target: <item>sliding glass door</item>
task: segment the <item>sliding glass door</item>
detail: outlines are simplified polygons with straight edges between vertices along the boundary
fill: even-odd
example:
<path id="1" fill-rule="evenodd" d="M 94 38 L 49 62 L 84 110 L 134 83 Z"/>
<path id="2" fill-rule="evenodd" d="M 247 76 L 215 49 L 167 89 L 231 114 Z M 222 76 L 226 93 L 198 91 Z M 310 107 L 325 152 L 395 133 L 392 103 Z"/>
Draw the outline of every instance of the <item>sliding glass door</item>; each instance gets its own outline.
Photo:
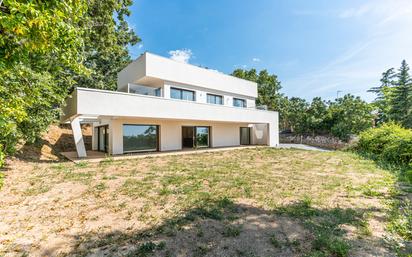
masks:
<path id="1" fill-rule="evenodd" d="M 140 125 L 124 124 L 123 127 L 123 151 L 126 152 L 154 151 L 158 150 L 158 125 Z"/>
<path id="2" fill-rule="evenodd" d="M 205 147 L 209 147 L 209 127 L 195 127 L 196 129 L 196 134 L 195 139 L 196 143 L 196 147 L 200 148 Z"/>
<path id="3" fill-rule="evenodd" d="M 185 148 L 200 148 L 209 147 L 210 145 L 210 128 L 205 126 L 183 126 L 182 129 L 182 147 Z"/>

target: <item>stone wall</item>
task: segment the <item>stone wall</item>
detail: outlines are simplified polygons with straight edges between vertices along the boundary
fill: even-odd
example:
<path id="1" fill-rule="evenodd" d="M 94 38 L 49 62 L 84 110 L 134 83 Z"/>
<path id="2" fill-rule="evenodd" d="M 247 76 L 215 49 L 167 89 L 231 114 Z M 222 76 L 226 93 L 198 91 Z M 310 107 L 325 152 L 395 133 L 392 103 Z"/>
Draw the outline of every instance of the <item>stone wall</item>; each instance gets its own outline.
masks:
<path id="1" fill-rule="evenodd" d="M 347 143 L 342 141 L 335 137 L 323 135 L 312 136 L 304 135 L 305 136 L 290 134 L 280 134 L 280 143 L 289 143 L 304 144 L 328 149 L 332 149 L 336 150 L 341 149 L 348 147 L 350 143 Z"/>

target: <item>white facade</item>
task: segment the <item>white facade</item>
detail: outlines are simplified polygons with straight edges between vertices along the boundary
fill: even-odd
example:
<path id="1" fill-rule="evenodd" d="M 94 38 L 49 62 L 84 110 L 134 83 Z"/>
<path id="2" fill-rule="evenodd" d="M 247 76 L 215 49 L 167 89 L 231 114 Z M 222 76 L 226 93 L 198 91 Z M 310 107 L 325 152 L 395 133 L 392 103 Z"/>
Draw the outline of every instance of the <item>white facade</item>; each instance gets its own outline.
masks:
<path id="1" fill-rule="evenodd" d="M 78 134 L 77 123 L 82 120 L 87 121 L 93 121 L 93 150 L 99 150 L 99 143 L 108 139 L 106 151 L 110 154 L 125 154 L 124 142 L 125 124 L 132 125 L 151 125 L 156 126 L 157 144 L 157 151 L 181 150 L 184 145 L 183 140 L 190 138 L 182 131 L 184 127 L 208 127 L 208 147 L 236 146 L 241 144 L 241 134 L 246 132 L 240 128 L 250 127 L 250 144 L 263 144 L 271 146 L 277 146 L 279 141 L 278 136 L 278 113 L 256 109 L 255 102 L 257 95 L 257 84 L 220 73 L 191 65 L 177 62 L 166 58 L 151 54 L 145 53 L 119 73 L 118 82 L 118 91 L 111 91 L 81 88 L 77 88 L 68 99 L 61 118 L 63 122 L 71 121 L 74 128 L 73 132 Z M 77 134 L 77 140 L 76 144 L 79 157 L 85 156 L 84 145 Z M 98 131 L 98 126 L 107 125 L 105 132 Z M 102 133 L 107 133 L 106 139 L 102 139 Z M 197 140 L 195 135 L 192 140 Z"/>

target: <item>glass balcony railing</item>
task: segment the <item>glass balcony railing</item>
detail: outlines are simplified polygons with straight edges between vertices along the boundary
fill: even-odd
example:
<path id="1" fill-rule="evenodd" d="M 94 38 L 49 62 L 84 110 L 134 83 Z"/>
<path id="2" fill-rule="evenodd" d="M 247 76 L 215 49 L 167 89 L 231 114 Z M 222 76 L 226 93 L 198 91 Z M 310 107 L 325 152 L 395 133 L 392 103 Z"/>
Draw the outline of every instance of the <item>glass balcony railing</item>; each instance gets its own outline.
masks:
<path id="1" fill-rule="evenodd" d="M 140 85 L 134 84 L 129 84 L 129 93 L 144 95 L 154 96 L 161 97 L 161 88 L 157 88 L 153 87 Z"/>

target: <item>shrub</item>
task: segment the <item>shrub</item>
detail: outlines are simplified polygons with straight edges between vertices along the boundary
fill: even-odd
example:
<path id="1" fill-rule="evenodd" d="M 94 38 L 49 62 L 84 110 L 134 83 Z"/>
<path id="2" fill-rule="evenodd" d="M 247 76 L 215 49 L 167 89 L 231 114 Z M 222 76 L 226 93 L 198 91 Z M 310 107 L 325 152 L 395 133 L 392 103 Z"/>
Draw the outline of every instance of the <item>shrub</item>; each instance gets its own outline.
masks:
<path id="1" fill-rule="evenodd" d="M 395 123 L 388 123 L 376 128 L 371 128 L 359 134 L 359 141 L 357 145 L 357 150 L 363 153 L 380 160 L 383 161 L 399 165 L 412 165 L 412 130 L 403 128 Z"/>

